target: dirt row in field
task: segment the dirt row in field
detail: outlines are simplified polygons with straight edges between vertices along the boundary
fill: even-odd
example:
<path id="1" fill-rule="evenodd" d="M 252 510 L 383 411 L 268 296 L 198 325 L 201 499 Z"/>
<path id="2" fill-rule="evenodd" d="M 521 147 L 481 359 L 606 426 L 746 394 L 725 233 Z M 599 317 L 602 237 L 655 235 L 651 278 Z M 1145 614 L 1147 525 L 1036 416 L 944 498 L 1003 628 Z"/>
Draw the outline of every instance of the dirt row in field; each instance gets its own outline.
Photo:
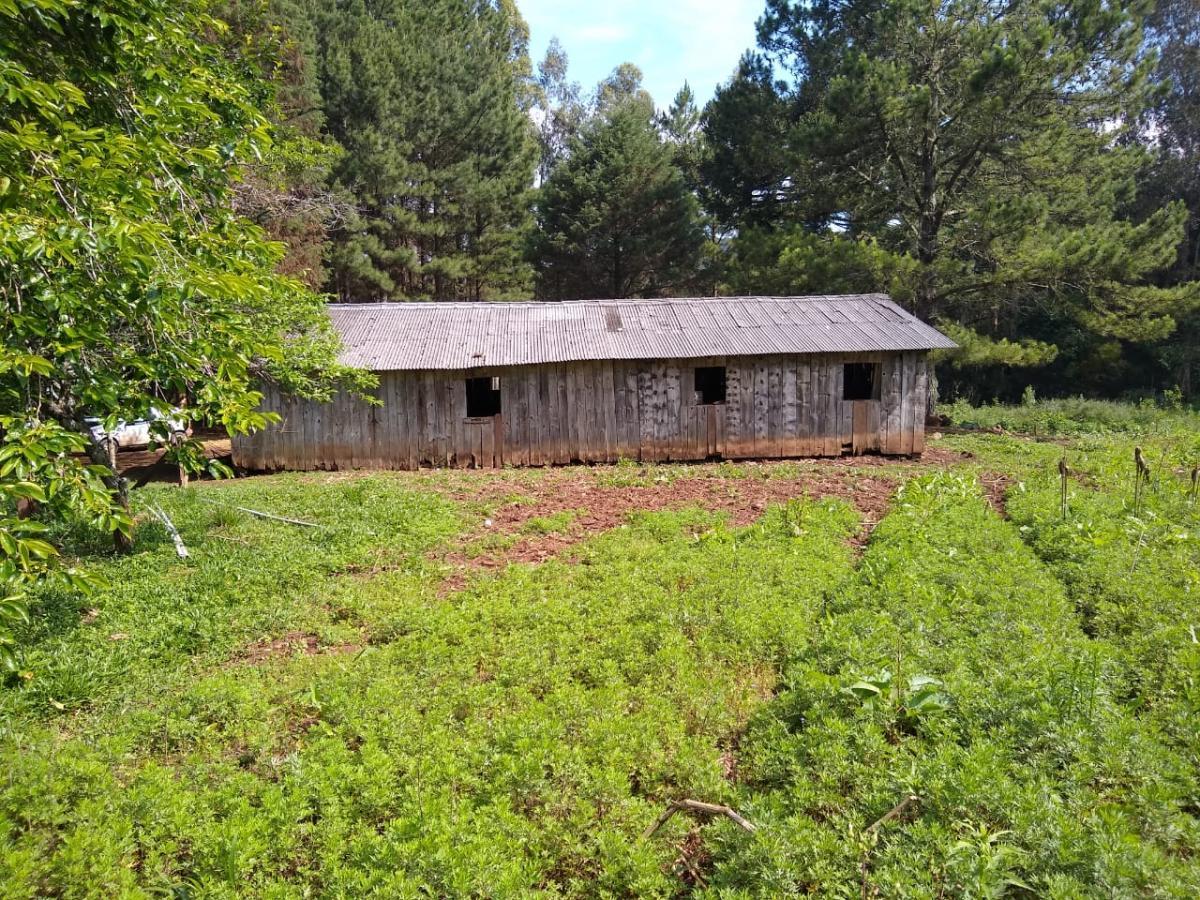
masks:
<path id="1" fill-rule="evenodd" d="M 887 510 L 901 479 L 918 471 L 962 461 L 965 455 L 938 449 L 918 461 L 898 461 L 877 457 L 847 457 L 810 464 L 794 475 L 795 464 L 782 471 L 772 471 L 789 463 L 749 463 L 746 474 L 724 475 L 713 467 L 695 466 L 695 474 L 654 475 L 655 469 L 632 469 L 627 474 L 610 467 L 557 469 L 542 472 L 536 477 L 508 472 L 472 472 L 439 489 L 456 501 L 480 504 L 492 511 L 461 547 L 435 556 L 454 570 L 442 587 L 447 592 L 461 588 L 472 573 L 500 568 L 511 562 L 540 563 L 558 555 L 592 535 L 621 525 L 633 512 L 695 507 L 727 513 L 733 525 L 744 526 L 758 519 L 768 506 L 799 498 L 820 499 L 834 497 L 846 500 L 858 510 L 863 526 L 852 542 L 860 548 Z M 632 484 L 611 483 L 624 474 Z M 555 515 L 568 520 L 562 525 L 552 522 Z"/>

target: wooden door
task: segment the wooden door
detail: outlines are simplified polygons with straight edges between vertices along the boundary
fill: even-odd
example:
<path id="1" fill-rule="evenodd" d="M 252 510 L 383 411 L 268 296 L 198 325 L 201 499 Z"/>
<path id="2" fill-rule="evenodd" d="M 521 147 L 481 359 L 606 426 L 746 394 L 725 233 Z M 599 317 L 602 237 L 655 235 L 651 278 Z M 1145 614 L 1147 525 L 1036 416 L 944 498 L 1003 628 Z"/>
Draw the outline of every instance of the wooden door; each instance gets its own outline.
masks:
<path id="1" fill-rule="evenodd" d="M 467 419 L 464 424 L 467 440 L 471 450 L 471 464 L 476 468 L 497 468 L 503 466 L 503 424 L 501 414 L 492 417 Z M 466 466 L 466 460 L 459 463 Z"/>
<path id="2" fill-rule="evenodd" d="M 724 452 L 725 442 L 725 404 L 710 404 L 700 408 L 706 411 L 705 427 L 706 437 L 706 458 L 712 458 L 722 456 Z"/>
<path id="3" fill-rule="evenodd" d="M 852 452 L 857 455 L 872 451 L 882 451 L 880 436 L 881 403 L 877 400 L 852 400 Z"/>

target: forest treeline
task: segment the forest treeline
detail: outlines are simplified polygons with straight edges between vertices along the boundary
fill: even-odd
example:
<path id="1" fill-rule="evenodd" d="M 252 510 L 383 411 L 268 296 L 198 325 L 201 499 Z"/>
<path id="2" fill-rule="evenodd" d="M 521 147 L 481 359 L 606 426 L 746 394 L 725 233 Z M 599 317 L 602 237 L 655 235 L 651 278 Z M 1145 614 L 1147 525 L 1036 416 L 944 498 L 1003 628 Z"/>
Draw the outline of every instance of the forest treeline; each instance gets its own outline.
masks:
<path id="1" fill-rule="evenodd" d="M 964 348 L 941 366 L 943 394 L 1014 398 L 1029 384 L 1040 393 L 1086 392 L 1112 395 L 1170 389 L 1195 392 L 1200 342 L 1200 2 L 1188 0 L 1125 3 L 952 0 L 769 1 L 758 23 L 758 42 L 702 109 L 686 83 L 673 99 L 649 97 L 636 66 L 621 63 L 597 86 L 573 82 L 566 55 L 556 41 L 535 64 L 519 8 L 512 0 L 268 0 L 222 10 L 237 37 L 230 49 L 273 41 L 283 62 L 264 54 L 261 74 L 274 83 L 276 129 L 303 141 L 275 177 L 249 178 L 237 194 L 242 210 L 289 245 L 284 268 L 341 301 L 474 300 L 884 291 L 950 333 Z"/>
<path id="2" fill-rule="evenodd" d="M 118 372 L 109 362 L 162 348 L 158 326 L 208 340 L 201 319 L 224 323 L 221 302 L 200 313 L 185 297 L 253 296 L 261 305 L 229 345 L 245 351 L 232 371 L 301 381 L 326 346 L 313 301 L 494 300 L 884 291 L 955 338 L 963 348 L 939 364 L 942 397 L 1015 399 L 1029 385 L 1039 394 L 1196 394 L 1200 360 L 1200 0 L 765 0 L 754 46 L 702 107 L 686 83 L 674 98 L 651 98 L 633 64 L 621 63 L 598 85 L 579 86 L 557 41 L 535 61 L 517 0 L 2 0 L 0 80 L 4 296 L 10 310 L 41 283 L 52 318 L 74 304 L 96 316 L 89 373 Z M 205 372 L 178 373 L 174 364 L 85 397 L 91 411 L 146 406 L 153 395 L 193 393 Z M 27 308 L 7 324 L 17 348 L 38 349 L 56 332 Z M 94 229 L 114 216 L 126 222 L 155 263 L 122 244 L 114 256 Z M 138 334 L 121 303 L 132 284 L 157 324 Z M 72 356 L 55 402 L 66 421 L 80 405 L 70 391 L 82 368 Z M 281 353 L 284 335 L 311 335 L 307 350 Z M 129 339 L 106 356 L 94 348 L 114 332 Z M 71 219 L 91 222 L 92 235 L 61 231 Z M 189 284 L 173 309 L 163 285 Z M 191 259 L 182 283 L 170 259 Z"/>

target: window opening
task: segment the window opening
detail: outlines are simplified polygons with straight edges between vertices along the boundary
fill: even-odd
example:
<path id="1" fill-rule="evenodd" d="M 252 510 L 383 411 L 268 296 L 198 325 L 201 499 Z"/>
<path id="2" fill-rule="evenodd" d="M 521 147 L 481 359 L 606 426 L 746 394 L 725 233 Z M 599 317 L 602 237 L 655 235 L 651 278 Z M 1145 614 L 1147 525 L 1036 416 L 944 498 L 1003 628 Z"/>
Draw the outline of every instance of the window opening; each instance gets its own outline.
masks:
<path id="1" fill-rule="evenodd" d="M 844 367 L 843 392 L 843 399 L 848 401 L 865 400 L 880 400 L 881 367 L 880 363 L 847 363 Z"/>
<path id="2" fill-rule="evenodd" d="M 711 367 L 696 367 L 694 371 L 694 386 L 697 402 L 702 405 L 709 405 L 722 403 L 726 402 L 726 368 L 722 366 L 713 366 Z"/>
<path id="3" fill-rule="evenodd" d="M 467 418 L 480 418 L 493 417 L 501 413 L 501 403 L 500 380 L 498 376 L 466 378 Z"/>

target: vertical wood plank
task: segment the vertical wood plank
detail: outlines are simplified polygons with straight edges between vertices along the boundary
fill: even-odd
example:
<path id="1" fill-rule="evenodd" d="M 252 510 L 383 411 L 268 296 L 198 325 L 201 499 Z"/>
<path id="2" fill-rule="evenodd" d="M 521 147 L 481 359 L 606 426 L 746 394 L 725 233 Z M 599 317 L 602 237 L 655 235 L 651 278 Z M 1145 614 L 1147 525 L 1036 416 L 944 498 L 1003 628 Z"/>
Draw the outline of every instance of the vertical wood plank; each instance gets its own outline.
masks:
<path id="1" fill-rule="evenodd" d="M 902 359 L 899 354 L 888 354 L 883 363 L 885 373 L 884 398 L 886 423 L 883 428 L 885 445 L 884 452 L 890 455 L 901 454 L 902 440 L 903 373 Z"/>
<path id="2" fill-rule="evenodd" d="M 928 403 L 929 383 L 929 372 L 927 355 L 923 353 L 914 353 L 915 384 L 914 397 L 914 420 L 912 453 L 918 455 L 924 452 L 925 446 L 925 422 Z"/>
<path id="3" fill-rule="evenodd" d="M 755 398 L 756 360 L 752 358 L 744 358 L 740 381 L 738 402 L 740 407 L 741 431 L 741 450 L 740 455 L 744 457 L 752 457 L 756 455 L 755 434 Z"/>
<path id="4" fill-rule="evenodd" d="M 852 410 L 851 446 L 853 454 L 860 455 L 867 450 L 869 407 L 873 401 L 867 400 L 859 400 L 850 402 Z"/>
<path id="5" fill-rule="evenodd" d="M 840 403 L 843 371 L 841 364 L 825 359 L 822 364 L 826 378 L 824 404 L 823 452 L 825 456 L 838 456 L 841 452 L 841 414 Z"/>
<path id="6" fill-rule="evenodd" d="M 800 434 L 798 404 L 799 362 L 796 357 L 787 357 L 782 360 L 782 378 L 781 395 L 782 413 L 780 455 L 794 456 L 804 454 L 800 444 Z"/>
<path id="7" fill-rule="evenodd" d="M 560 368 L 561 376 L 560 380 L 563 386 L 563 413 L 565 446 L 564 461 L 569 463 L 579 459 L 577 394 L 575 363 L 563 363 Z"/>
<path id="8" fill-rule="evenodd" d="M 538 430 L 537 456 L 539 465 L 550 465 L 553 461 L 553 420 L 551 414 L 551 397 L 553 393 L 551 386 L 551 371 L 549 366 L 543 366 L 537 370 L 538 386 L 539 425 Z"/>
<path id="9" fill-rule="evenodd" d="M 912 454 L 914 425 L 912 399 L 915 389 L 915 375 L 912 354 L 906 353 L 901 355 L 902 371 L 901 437 L 900 454 L 907 455 Z"/>
<path id="10" fill-rule="evenodd" d="M 735 358 L 727 361 L 727 398 L 724 421 L 725 430 L 724 435 L 725 445 L 722 451 L 725 455 L 732 457 L 737 455 L 741 434 L 741 424 L 740 387 L 742 375 L 741 361 Z"/>
<path id="11" fill-rule="evenodd" d="M 761 358 L 755 361 L 754 392 L 753 408 L 754 412 L 754 451 L 756 456 L 769 456 L 771 452 L 770 445 L 769 400 L 769 364 Z"/>
<path id="12" fill-rule="evenodd" d="M 877 401 L 871 401 L 867 402 L 866 430 L 864 448 L 864 452 L 879 452 L 881 445 L 880 437 L 881 421 L 881 403 Z"/>
<path id="13" fill-rule="evenodd" d="M 397 420 L 404 429 L 402 437 L 406 467 L 414 470 L 420 468 L 420 449 L 418 415 L 418 395 L 416 379 L 411 372 L 397 373 L 395 382 L 402 410 L 401 418 Z"/>
<path id="14" fill-rule="evenodd" d="M 617 405 L 617 375 L 614 362 L 606 359 L 599 364 L 599 382 L 600 400 L 603 417 L 605 456 L 606 461 L 615 461 L 619 455 L 619 447 Z"/>
<path id="15" fill-rule="evenodd" d="M 768 432 L 766 453 L 772 457 L 783 456 L 784 438 L 784 417 L 782 392 L 784 379 L 781 360 L 772 357 L 767 366 L 767 414 Z"/>
<path id="16" fill-rule="evenodd" d="M 685 429 L 683 419 L 685 412 L 682 387 L 683 377 L 683 367 L 677 362 L 669 361 L 664 370 L 663 413 L 663 423 L 665 430 L 667 458 L 676 460 L 686 458 L 685 445 Z"/>

